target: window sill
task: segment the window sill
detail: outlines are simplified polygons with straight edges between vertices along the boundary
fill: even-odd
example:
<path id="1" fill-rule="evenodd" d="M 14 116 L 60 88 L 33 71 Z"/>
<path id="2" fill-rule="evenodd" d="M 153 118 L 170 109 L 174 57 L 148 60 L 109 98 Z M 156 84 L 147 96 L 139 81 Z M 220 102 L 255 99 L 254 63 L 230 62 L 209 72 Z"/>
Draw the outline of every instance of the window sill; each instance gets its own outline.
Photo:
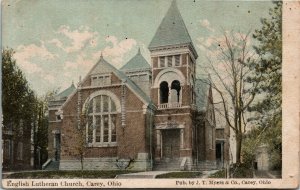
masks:
<path id="1" fill-rule="evenodd" d="M 89 143 L 87 147 L 116 147 L 117 145 L 117 143 L 115 142 L 113 143 Z"/>

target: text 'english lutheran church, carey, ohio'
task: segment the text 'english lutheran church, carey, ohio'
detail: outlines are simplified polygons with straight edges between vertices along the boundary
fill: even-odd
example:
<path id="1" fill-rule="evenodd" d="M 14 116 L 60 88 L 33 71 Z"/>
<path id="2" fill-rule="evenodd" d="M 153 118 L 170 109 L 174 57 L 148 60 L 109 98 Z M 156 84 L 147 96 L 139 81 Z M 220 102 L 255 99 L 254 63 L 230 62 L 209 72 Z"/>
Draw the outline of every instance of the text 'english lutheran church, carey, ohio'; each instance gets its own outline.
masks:
<path id="1" fill-rule="evenodd" d="M 151 65 L 146 61 L 140 51 L 128 62 L 121 69 L 117 69 L 102 57 L 79 83 L 77 88 L 73 85 L 54 97 L 49 103 L 49 160 L 45 168 L 65 170 L 72 170 L 81 169 L 81 155 L 83 159 L 83 168 L 87 170 L 111 170 L 120 169 L 143 170 L 196 170 L 218 168 L 228 161 L 229 154 L 228 129 L 216 127 L 216 124 L 212 93 L 208 80 L 196 78 L 196 60 L 198 56 L 175 1 L 173 1 L 157 30 L 148 48 L 151 56 Z"/>

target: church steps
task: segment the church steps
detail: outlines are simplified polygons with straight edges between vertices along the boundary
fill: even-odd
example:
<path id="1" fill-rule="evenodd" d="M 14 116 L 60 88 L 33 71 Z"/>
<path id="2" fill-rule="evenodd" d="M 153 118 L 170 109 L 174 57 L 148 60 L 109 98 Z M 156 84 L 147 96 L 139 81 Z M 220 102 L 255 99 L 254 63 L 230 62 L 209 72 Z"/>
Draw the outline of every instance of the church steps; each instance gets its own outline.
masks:
<path id="1" fill-rule="evenodd" d="M 154 169 L 152 170 L 161 171 L 180 171 L 180 166 L 181 162 L 180 159 L 174 159 L 172 160 L 166 160 L 156 161 L 154 165 Z"/>

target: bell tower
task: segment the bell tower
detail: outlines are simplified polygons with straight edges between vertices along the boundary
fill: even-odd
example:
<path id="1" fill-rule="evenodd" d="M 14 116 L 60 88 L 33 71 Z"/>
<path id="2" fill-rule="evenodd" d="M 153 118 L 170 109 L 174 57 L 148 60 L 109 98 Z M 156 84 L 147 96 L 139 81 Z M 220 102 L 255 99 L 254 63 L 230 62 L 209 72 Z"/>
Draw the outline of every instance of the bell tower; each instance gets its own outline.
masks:
<path id="1" fill-rule="evenodd" d="M 151 96 L 158 108 L 159 109 L 167 109 L 190 106 L 194 104 L 194 94 L 193 90 L 195 81 L 195 63 L 198 56 L 180 13 L 177 7 L 176 1 L 173 1 L 170 7 L 157 30 L 149 46 L 149 49 L 151 53 L 152 79 L 152 92 Z"/>
<path id="2" fill-rule="evenodd" d="M 195 97 L 194 86 L 195 84 L 196 60 L 198 56 L 184 22 L 178 8 L 175 0 L 171 4 L 171 5 L 159 26 L 149 46 L 151 57 L 152 81 L 151 94 L 151 98 L 157 107 L 154 120 L 155 128 L 154 127 L 155 151 L 155 161 L 176 161 L 180 162 L 184 159 L 191 163 L 192 161 L 192 148 L 193 128 L 194 126 L 192 117 L 195 103 Z"/>

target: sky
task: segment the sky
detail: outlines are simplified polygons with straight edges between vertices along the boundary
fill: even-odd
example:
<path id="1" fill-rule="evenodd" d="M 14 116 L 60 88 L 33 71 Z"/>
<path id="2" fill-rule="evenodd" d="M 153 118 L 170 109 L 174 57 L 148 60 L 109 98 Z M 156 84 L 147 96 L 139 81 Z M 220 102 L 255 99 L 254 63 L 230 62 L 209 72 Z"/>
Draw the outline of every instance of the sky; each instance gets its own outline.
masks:
<path id="1" fill-rule="evenodd" d="M 18 65 L 25 74 L 31 87 L 38 95 L 42 95 L 51 90 L 58 89 L 62 90 L 70 86 L 73 81 L 76 86 L 80 76 L 84 77 L 97 61 L 102 53 L 105 59 L 117 68 L 121 67 L 134 56 L 139 48 L 146 59 L 150 64 L 150 54 L 148 46 L 171 3 L 169 0 L 52 0 L 3 0 L 2 5 L 2 46 L 15 49 L 14 57 Z M 239 31 L 244 33 L 261 27 L 260 19 L 268 16 L 268 10 L 274 5 L 269 1 L 215 1 L 193 0 L 177 0 L 177 4 L 197 52 L 199 56 L 196 63 L 199 65 L 206 61 L 206 47 L 211 46 L 211 41 L 219 36 L 225 31 Z"/>

